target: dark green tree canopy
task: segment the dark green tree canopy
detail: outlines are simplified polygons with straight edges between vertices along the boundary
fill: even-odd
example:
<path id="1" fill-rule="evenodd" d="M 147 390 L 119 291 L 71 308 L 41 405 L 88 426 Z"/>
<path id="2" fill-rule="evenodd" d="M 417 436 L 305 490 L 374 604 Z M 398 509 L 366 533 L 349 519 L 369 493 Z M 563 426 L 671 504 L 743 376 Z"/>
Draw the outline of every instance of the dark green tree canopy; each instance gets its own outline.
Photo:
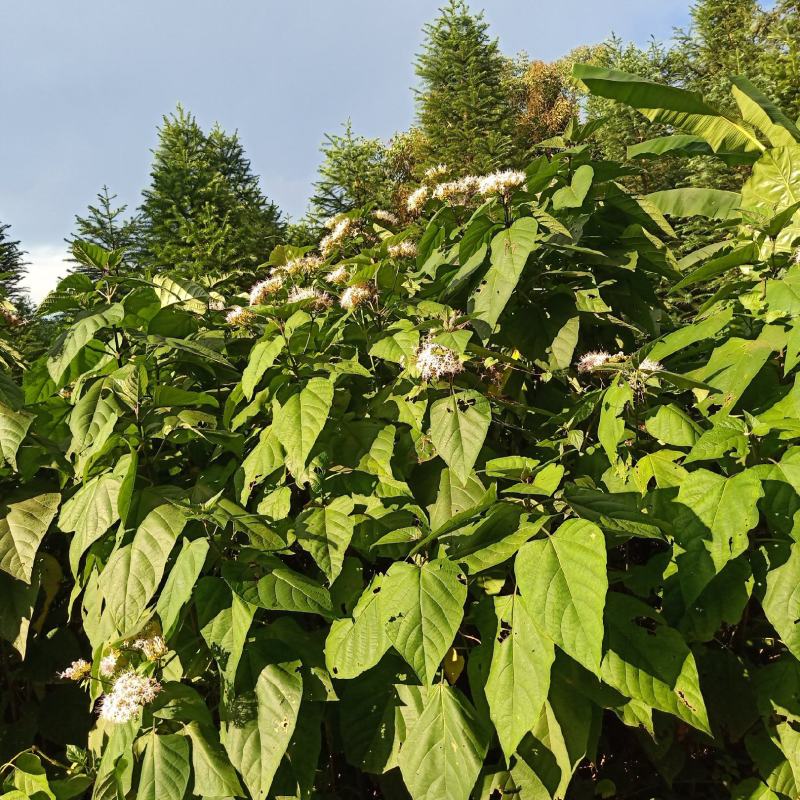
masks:
<path id="1" fill-rule="evenodd" d="M 464 174 L 486 172 L 505 164 L 512 150 L 513 120 L 504 86 L 507 64 L 499 49 L 497 41 L 490 38 L 487 24 L 481 14 L 472 14 L 463 0 L 451 0 L 441 11 L 438 18 L 424 28 L 426 38 L 416 63 L 416 72 L 420 80 L 417 96 L 417 108 L 419 124 L 425 136 L 427 163 L 445 162 Z"/>
<path id="2" fill-rule="evenodd" d="M 138 246 L 141 223 L 140 216 L 126 216 L 127 204 L 116 205 L 117 195 L 110 192 L 108 186 L 103 186 L 96 196 L 96 203 L 89 205 L 85 215 L 75 215 L 74 233 L 66 240 L 71 249 L 76 241 L 88 242 L 110 251 L 123 250 L 128 254 L 132 254 Z M 72 258 L 73 271 L 86 274 L 95 281 L 100 277 L 96 269 Z"/>
<path id="3" fill-rule="evenodd" d="M 168 268 L 192 275 L 217 274 L 249 269 L 264 260 L 282 232 L 283 226 L 278 208 L 264 196 L 237 134 L 228 134 L 217 125 L 207 134 L 202 130 L 195 117 L 179 106 L 174 114 L 164 117 L 154 155 L 150 186 L 143 192 L 141 248 L 138 256 L 142 264 L 156 270 Z"/>
<path id="4" fill-rule="evenodd" d="M 13 302 L 19 302 L 23 296 L 23 291 L 20 287 L 20 283 L 27 271 L 24 259 L 24 252 L 20 247 L 20 242 L 11 238 L 10 225 L 0 223 L 0 300 L 5 299 Z"/>

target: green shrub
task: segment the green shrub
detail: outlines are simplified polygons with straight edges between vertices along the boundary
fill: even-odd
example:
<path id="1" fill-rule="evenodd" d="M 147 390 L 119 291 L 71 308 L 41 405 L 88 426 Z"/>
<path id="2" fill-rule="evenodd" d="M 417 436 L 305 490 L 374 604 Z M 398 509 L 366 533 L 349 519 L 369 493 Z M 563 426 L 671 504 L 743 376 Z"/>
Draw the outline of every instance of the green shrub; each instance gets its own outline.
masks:
<path id="1" fill-rule="evenodd" d="M 586 141 L 594 128 L 572 124 L 556 152 L 517 172 L 425 185 L 409 199 L 410 225 L 369 206 L 333 220 L 318 254 L 291 246 L 276 247 L 249 294 L 236 275 L 193 282 L 177 276 L 116 274 L 123 254 L 85 244 L 75 254 L 103 276 L 71 275 L 44 304 L 65 326 L 49 355 L 28 366 L 20 387 L 6 375 L 0 382 L 2 615 L 5 672 L 3 760 L 25 750 L 4 770 L 9 797 L 74 797 L 93 785 L 93 798 L 274 797 L 410 797 L 419 800 L 513 797 L 797 797 L 800 781 L 800 592 L 800 553 L 795 515 L 800 508 L 800 402 L 795 379 L 800 358 L 800 267 L 792 262 L 800 191 L 800 132 L 750 86 L 738 83 L 742 120 L 723 117 L 692 95 L 594 67 L 578 72 L 590 89 L 645 110 L 652 119 L 687 131 L 639 150 L 708 149 L 755 165 L 741 194 L 692 189 L 633 197 L 617 181 L 628 168 L 591 160 Z M 720 231 L 719 243 L 677 261 L 667 215 L 705 217 Z"/>

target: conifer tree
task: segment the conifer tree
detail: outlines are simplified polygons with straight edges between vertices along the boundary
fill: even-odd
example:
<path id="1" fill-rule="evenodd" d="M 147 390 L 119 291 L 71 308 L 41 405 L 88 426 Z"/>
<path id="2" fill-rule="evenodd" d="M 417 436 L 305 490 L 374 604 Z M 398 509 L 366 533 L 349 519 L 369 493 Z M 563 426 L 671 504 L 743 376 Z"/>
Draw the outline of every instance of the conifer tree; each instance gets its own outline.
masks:
<path id="1" fill-rule="evenodd" d="M 314 193 L 311 199 L 311 216 L 314 221 L 319 221 L 336 214 L 360 207 L 371 201 L 386 206 L 390 201 L 389 170 L 387 162 L 387 147 L 378 139 L 371 139 L 353 133 L 352 124 L 348 119 L 341 134 L 326 134 L 321 150 L 323 159 L 318 171 L 318 178 L 314 185 Z"/>
<path id="2" fill-rule="evenodd" d="M 12 239 L 10 233 L 10 225 L 0 223 L 0 300 L 6 300 L 14 304 L 20 303 L 26 296 L 20 284 L 27 271 L 23 252 L 20 247 L 20 242 Z"/>
<path id="3" fill-rule="evenodd" d="M 725 110 L 732 109 L 730 90 L 732 76 L 743 75 L 759 85 L 763 91 L 769 91 L 769 87 L 764 85 L 764 76 L 761 63 L 764 15 L 758 0 L 698 0 L 691 6 L 691 29 L 678 34 L 679 50 L 684 62 L 684 82 L 687 87 L 700 93 L 715 106 Z"/>
<path id="4" fill-rule="evenodd" d="M 203 131 L 194 117 L 179 106 L 175 113 L 164 118 L 154 156 L 150 186 L 143 192 L 141 248 L 138 257 L 142 264 L 155 270 L 170 268 L 194 277 L 250 269 L 265 259 L 282 234 L 284 227 L 277 207 L 264 196 L 237 134 L 228 134 L 216 125 L 208 135 Z"/>
<path id="5" fill-rule="evenodd" d="M 768 83 L 773 98 L 781 109 L 794 119 L 800 118 L 800 3 L 796 0 L 778 0 L 773 9 L 766 14 L 764 41 L 766 45 L 762 51 L 762 73 Z"/>
<path id="6" fill-rule="evenodd" d="M 115 205 L 117 194 L 112 194 L 106 185 L 96 195 L 96 204 L 89 205 L 85 216 L 76 215 L 74 233 L 66 241 L 70 248 L 76 240 L 87 241 L 109 250 L 124 250 L 126 263 L 130 265 L 134 251 L 137 245 L 141 221 L 138 216 L 126 217 L 127 204 Z M 99 277 L 94 269 L 71 258 L 73 265 L 72 271 L 84 273 L 94 280 Z"/>
<path id="7" fill-rule="evenodd" d="M 488 171 L 507 164 L 513 148 L 514 121 L 506 89 L 507 62 L 499 51 L 498 42 L 489 36 L 488 25 L 481 14 L 472 14 L 464 0 L 449 0 L 437 19 L 425 26 L 426 42 L 417 58 L 416 72 L 420 80 L 417 96 L 418 121 L 426 142 L 426 160 L 428 164 L 447 163 L 453 171 L 464 173 Z"/>

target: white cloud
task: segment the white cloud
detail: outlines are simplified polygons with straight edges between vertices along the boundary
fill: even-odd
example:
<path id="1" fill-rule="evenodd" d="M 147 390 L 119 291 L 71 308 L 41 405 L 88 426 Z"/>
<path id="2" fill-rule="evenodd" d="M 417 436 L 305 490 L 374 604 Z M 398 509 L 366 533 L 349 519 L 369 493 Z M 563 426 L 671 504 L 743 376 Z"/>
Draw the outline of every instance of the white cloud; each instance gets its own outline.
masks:
<path id="1" fill-rule="evenodd" d="M 41 245 L 27 247 L 26 261 L 28 262 L 28 272 L 22 284 L 29 292 L 33 302 L 38 304 L 56 285 L 59 279 L 67 274 L 69 265 L 65 261 L 68 255 L 65 245 Z"/>

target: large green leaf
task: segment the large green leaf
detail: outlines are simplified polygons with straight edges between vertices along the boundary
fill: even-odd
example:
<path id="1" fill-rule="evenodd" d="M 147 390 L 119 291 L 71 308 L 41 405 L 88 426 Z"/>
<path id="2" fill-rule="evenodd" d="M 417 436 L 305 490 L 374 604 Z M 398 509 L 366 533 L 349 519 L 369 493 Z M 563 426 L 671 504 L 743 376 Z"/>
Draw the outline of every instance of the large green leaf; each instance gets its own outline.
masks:
<path id="1" fill-rule="evenodd" d="M 622 438 L 625 428 L 623 414 L 626 406 L 633 402 L 633 391 L 627 380 L 619 375 L 615 377 L 603 396 L 598 431 L 598 437 L 611 463 L 615 464 L 618 459 L 618 445 Z"/>
<path id="2" fill-rule="evenodd" d="M 759 129 L 769 140 L 773 147 L 784 146 L 800 143 L 800 130 L 795 123 L 780 110 L 774 103 L 743 76 L 735 76 L 731 78 L 733 96 L 738 105 L 744 121 Z"/>
<path id="3" fill-rule="evenodd" d="M 326 589 L 313 579 L 284 567 L 276 567 L 258 581 L 232 581 L 232 587 L 246 602 L 269 610 L 319 614 L 329 618 L 332 614 L 332 609 L 330 595 Z"/>
<path id="4" fill-rule="evenodd" d="M 348 497 L 338 497 L 322 508 L 309 510 L 298 518 L 296 532 L 299 545 L 309 552 L 330 583 L 333 583 L 341 571 L 345 554 L 353 534 L 354 520 L 350 515 L 354 507 L 354 501 Z"/>
<path id="5" fill-rule="evenodd" d="M 451 394 L 433 403 L 430 410 L 431 438 L 434 446 L 439 454 L 462 483 L 466 482 L 478 457 L 489 429 L 492 417 L 490 404 L 487 398 L 475 390 L 465 390 Z"/>
<path id="6" fill-rule="evenodd" d="M 800 545 L 793 542 L 787 561 L 767 574 L 767 590 L 762 604 L 767 618 L 778 633 L 782 641 L 796 658 L 800 658 L 800 627 L 797 622 L 800 617 Z"/>
<path id="7" fill-rule="evenodd" d="M 191 741 L 193 782 L 192 794 L 205 798 L 244 797 L 244 791 L 215 732 L 196 722 L 189 722 L 184 729 Z"/>
<path id="8" fill-rule="evenodd" d="M 474 710 L 459 691 L 444 684 L 439 684 L 431 689 L 423 712 L 410 731 L 400 752 L 399 765 L 406 787 L 414 800 L 467 800 L 478 777 L 488 745 L 488 737 Z"/>
<path id="9" fill-rule="evenodd" d="M 276 413 L 273 422 L 273 430 L 286 452 L 288 466 L 293 475 L 297 476 L 303 471 L 308 457 L 328 417 L 332 403 L 334 389 L 332 381 L 324 378 L 312 378 L 300 392 L 293 395 Z"/>
<path id="10" fill-rule="evenodd" d="M 383 576 L 379 575 L 374 578 L 361 595 L 352 612 L 352 616 L 334 621 L 331 626 L 325 644 L 325 658 L 327 667 L 333 676 L 343 679 L 354 678 L 377 664 L 391 644 L 386 632 L 380 605 L 380 596 L 382 589 Z"/>
<path id="11" fill-rule="evenodd" d="M 138 527 L 131 543 L 121 547 L 113 553 L 101 575 L 101 585 L 110 619 L 121 634 L 129 631 L 139 620 L 161 581 L 168 558 L 177 538 L 186 524 L 186 516 L 184 510 L 165 502 L 150 511 Z"/>
<path id="12" fill-rule="evenodd" d="M 521 276 L 529 256 L 536 246 L 538 231 L 538 224 L 535 219 L 529 217 L 520 219 L 494 237 L 491 243 L 491 265 L 472 298 L 472 313 L 486 324 L 487 328 L 493 328 L 511 296 Z"/>
<path id="13" fill-rule="evenodd" d="M 207 311 L 209 297 L 207 291 L 200 285 L 186 278 L 178 276 L 172 276 L 165 274 L 158 274 L 153 276 L 152 281 L 155 287 L 155 291 L 162 308 L 176 304 L 181 304 L 186 308 L 196 313 L 203 313 Z"/>
<path id="14" fill-rule="evenodd" d="M 702 731 L 710 733 L 706 708 L 700 688 L 697 667 L 692 653 L 681 635 L 675 630 L 666 625 L 657 613 L 637 599 L 612 592 L 607 601 L 607 641 L 600 674 L 602 680 L 626 696 L 650 708 L 672 714 Z"/>
<path id="15" fill-rule="evenodd" d="M 584 201 L 591 186 L 594 176 L 594 169 L 589 165 L 585 164 L 578 167 L 572 176 L 570 184 L 559 189 L 552 195 L 553 209 L 558 210 L 566 208 L 580 208 Z"/>
<path id="16" fill-rule="evenodd" d="M 176 628 L 181 610 L 191 597 L 195 585 L 199 577 L 209 549 L 209 541 L 203 537 L 191 541 L 184 539 L 181 550 L 176 559 L 157 601 L 156 608 L 165 637 L 170 637 Z"/>
<path id="17" fill-rule="evenodd" d="M 237 697 L 234 716 L 227 728 L 225 747 L 232 762 L 241 775 L 247 788 L 254 800 L 264 800 L 268 794 L 276 773 L 294 733 L 303 693 L 303 683 L 300 660 L 265 665 L 258 675 L 252 695 Z"/>
<path id="18" fill-rule="evenodd" d="M 456 566 L 444 558 L 425 563 L 421 566 L 400 561 L 392 565 L 385 576 L 380 594 L 381 613 L 390 641 L 425 684 L 432 684 L 443 658 L 450 647 L 462 621 L 467 590 L 465 582 Z"/>
<path id="19" fill-rule="evenodd" d="M 571 519 L 563 523 L 556 532 L 543 539 L 529 542 L 520 549 L 515 564 L 517 583 L 531 615 L 542 631 L 566 653 L 594 673 L 599 672 L 603 638 L 603 612 L 608 584 L 606 569 L 606 546 L 602 531 L 593 523 L 583 520 Z"/>
<path id="20" fill-rule="evenodd" d="M 648 194 L 647 199 L 651 202 L 664 214 L 672 216 L 688 217 L 699 216 L 711 219 L 724 220 L 739 216 L 737 212 L 741 202 L 741 197 L 739 193 L 715 189 L 686 187 L 686 188 L 664 190 Z"/>
<path id="21" fill-rule="evenodd" d="M 685 564 L 686 569 L 678 571 L 686 602 L 692 602 L 708 582 L 730 561 L 744 552 L 748 545 L 748 532 L 757 524 L 759 516 L 757 504 L 763 493 L 760 479 L 752 469 L 729 477 L 725 477 L 705 469 L 698 469 L 688 474 L 682 482 L 677 497 L 680 510 L 674 521 L 675 537 L 686 553 L 678 558 L 678 565 Z"/>
<path id="22" fill-rule="evenodd" d="M 750 176 L 742 187 L 742 208 L 770 217 L 778 211 L 800 201 L 800 144 L 771 148 L 756 162 Z"/>
<path id="23" fill-rule="evenodd" d="M 663 337 L 649 350 L 648 355 L 651 359 L 659 361 L 672 355 L 697 342 L 714 336 L 722 330 L 730 321 L 734 311 L 730 308 L 723 311 L 719 311 L 711 316 L 693 323 L 681 327 L 677 330 Z"/>
<path id="24" fill-rule="evenodd" d="M 735 268 L 752 262 L 756 256 L 756 248 L 752 242 L 747 242 L 723 254 L 707 260 L 699 267 L 692 271 L 672 287 L 670 291 L 673 293 L 692 285 L 706 282 L 717 276 Z"/>
<path id="25" fill-rule="evenodd" d="M 707 141 L 714 151 L 731 151 L 758 152 L 764 149 L 754 134 L 741 122 L 727 117 L 704 101 L 700 95 L 686 90 L 658 83 L 621 71 L 583 64 L 576 64 L 572 74 L 583 83 L 592 94 L 624 103 L 636 109 L 653 122 L 664 124 L 701 137 Z"/>
<path id="26" fill-rule="evenodd" d="M 1 510 L 6 514 L 0 521 L 0 568 L 11 576 L 27 583 L 31 582 L 34 562 L 39 546 L 57 511 L 61 498 L 58 493 L 46 493 L 9 502 Z"/>
<path id="27" fill-rule="evenodd" d="M 241 466 L 243 475 L 243 485 L 240 498 L 242 503 L 247 503 L 253 489 L 261 483 L 264 479 L 285 465 L 285 454 L 272 425 L 261 431 L 258 442 L 243 461 Z"/>
<path id="28" fill-rule="evenodd" d="M 670 404 L 658 406 L 657 412 L 645 420 L 645 428 L 651 436 L 666 444 L 681 447 L 685 446 L 692 447 L 700 434 L 700 427 L 678 405 Z"/>
<path id="29" fill-rule="evenodd" d="M 126 312 L 122 304 L 117 303 L 104 310 L 83 318 L 73 324 L 63 338 L 54 347 L 49 356 L 47 365 L 50 376 L 59 385 L 71 363 L 80 352 L 92 339 L 97 332 L 122 321 Z"/>
<path id="30" fill-rule="evenodd" d="M 247 365 L 242 375 L 242 391 L 248 400 L 252 399 L 253 393 L 264 374 L 273 364 L 285 345 L 285 340 L 283 336 L 279 335 L 271 339 L 258 342 L 250 353 Z"/>
<path id="31" fill-rule="evenodd" d="M 57 525 L 62 531 L 74 533 L 70 546 L 69 564 L 73 574 L 77 574 L 81 557 L 91 544 L 101 537 L 113 524 L 119 520 L 118 499 L 123 482 L 121 478 L 112 472 L 108 472 L 94 478 L 84 485 L 68 500 L 63 504 Z"/>
<path id="32" fill-rule="evenodd" d="M 485 689 L 492 721 L 497 731 L 501 746 L 508 762 L 525 734 L 533 728 L 547 697 L 550 684 L 550 671 L 554 658 L 553 643 L 540 634 L 523 598 L 516 594 L 494 599 L 498 628 L 494 639 L 491 665 Z"/>
<path id="33" fill-rule="evenodd" d="M 200 633 L 211 651 L 219 666 L 222 677 L 229 687 L 233 685 L 238 665 L 243 653 L 245 643 L 255 612 L 255 607 L 234 593 L 222 579 L 210 576 L 203 576 L 196 585 L 193 593 Z"/>
<path id="34" fill-rule="evenodd" d="M 10 643 L 22 659 L 25 659 L 29 629 L 40 588 L 40 578 L 37 570 L 33 573 L 30 584 L 14 578 L 4 572 L 0 572 L 0 595 L 3 599 L 0 609 L 0 638 Z"/>
<path id="35" fill-rule="evenodd" d="M 0 467 L 5 463 L 10 465 L 12 469 L 17 470 L 16 456 L 19 448 L 36 416 L 24 410 L 15 411 L 0 401 Z"/>
<path id="36" fill-rule="evenodd" d="M 147 738 L 141 768 L 141 773 L 137 794 L 138 800 L 182 800 L 188 785 L 190 770 L 189 755 L 189 744 L 186 737 L 176 734 L 156 734 L 154 728 Z"/>
<path id="37" fill-rule="evenodd" d="M 717 389 L 718 393 L 710 394 L 699 404 L 703 410 L 719 405 L 722 412 L 730 412 L 739 399 L 770 357 L 771 353 L 782 348 L 784 341 L 780 331 L 772 327 L 765 327 L 757 339 L 730 338 L 714 350 L 705 366 L 688 373 L 688 377 L 705 382 Z"/>

